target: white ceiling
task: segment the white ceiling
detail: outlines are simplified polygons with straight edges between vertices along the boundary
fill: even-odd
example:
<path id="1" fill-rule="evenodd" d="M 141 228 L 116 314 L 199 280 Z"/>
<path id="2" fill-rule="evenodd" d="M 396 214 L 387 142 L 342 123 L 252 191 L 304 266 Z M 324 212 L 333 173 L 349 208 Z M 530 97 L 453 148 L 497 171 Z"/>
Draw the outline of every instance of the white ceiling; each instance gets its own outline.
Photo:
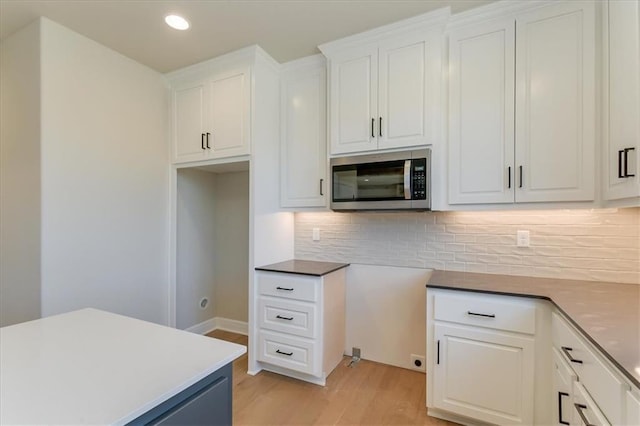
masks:
<path id="1" fill-rule="evenodd" d="M 317 45 L 449 5 L 454 13 L 491 2 L 493 0 L 36 0 L 0 0 L 0 39 L 3 39 L 42 15 L 117 51 L 162 73 L 178 69 L 253 44 L 258 44 L 280 63 L 317 53 Z M 178 13 L 189 19 L 193 27 L 184 33 L 165 26 L 163 18 L 170 13 Z"/>

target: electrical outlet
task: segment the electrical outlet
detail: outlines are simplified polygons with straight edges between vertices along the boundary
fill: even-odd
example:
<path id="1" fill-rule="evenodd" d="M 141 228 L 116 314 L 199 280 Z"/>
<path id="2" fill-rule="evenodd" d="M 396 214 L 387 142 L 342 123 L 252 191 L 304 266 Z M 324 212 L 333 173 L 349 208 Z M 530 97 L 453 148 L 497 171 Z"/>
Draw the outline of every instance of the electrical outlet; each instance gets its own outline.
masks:
<path id="1" fill-rule="evenodd" d="M 411 368 L 415 370 L 421 371 L 425 372 L 425 357 L 423 356 L 417 355 L 412 353 L 410 357 L 411 361 Z"/>
<path id="2" fill-rule="evenodd" d="M 318 228 L 313 228 L 312 231 L 312 240 L 315 241 L 320 241 L 320 229 Z"/>
<path id="3" fill-rule="evenodd" d="M 517 230 L 517 247 L 529 247 L 530 245 L 530 232 L 527 230 Z"/>

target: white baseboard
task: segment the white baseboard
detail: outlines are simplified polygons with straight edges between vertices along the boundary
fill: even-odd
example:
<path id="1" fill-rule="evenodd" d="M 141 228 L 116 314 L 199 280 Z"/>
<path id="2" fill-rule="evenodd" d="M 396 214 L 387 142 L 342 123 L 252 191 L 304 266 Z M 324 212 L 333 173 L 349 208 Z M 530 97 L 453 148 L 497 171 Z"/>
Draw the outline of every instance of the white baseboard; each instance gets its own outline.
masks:
<path id="1" fill-rule="evenodd" d="M 246 322 L 220 317 L 215 317 L 185 329 L 185 331 L 204 335 L 218 329 L 235 333 L 244 335 L 248 335 L 248 323 Z"/>
<path id="2" fill-rule="evenodd" d="M 216 329 L 218 329 L 248 336 L 248 322 L 219 317 L 215 317 L 216 325 Z"/>

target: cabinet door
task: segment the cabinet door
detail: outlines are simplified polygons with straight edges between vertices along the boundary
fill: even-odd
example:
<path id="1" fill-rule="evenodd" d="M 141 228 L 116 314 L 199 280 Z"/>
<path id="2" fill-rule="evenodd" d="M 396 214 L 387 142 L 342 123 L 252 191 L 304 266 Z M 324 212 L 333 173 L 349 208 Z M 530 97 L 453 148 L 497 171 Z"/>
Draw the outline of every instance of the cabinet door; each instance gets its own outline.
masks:
<path id="1" fill-rule="evenodd" d="M 594 200 L 595 109 L 594 54 L 595 45 L 594 2 L 571 1 L 555 4 L 518 16 L 516 22 L 516 132 L 517 202 L 576 201 Z"/>
<path id="2" fill-rule="evenodd" d="M 607 178 L 605 185 L 605 198 L 611 200 L 640 196 L 640 53 L 640 4 L 636 1 L 609 1 L 608 5 L 609 9 L 609 88 L 608 140 L 609 146 L 605 167 Z"/>
<path id="3" fill-rule="evenodd" d="M 326 207 L 326 174 L 327 168 L 326 145 L 326 66 L 323 60 L 313 65 L 296 70 L 286 71 L 283 75 L 281 83 L 281 207 Z"/>
<path id="4" fill-rule="evenodd" d="M 191 83 L 176 87 L 173 91 L 173 122 L 172 137 L 174 162 L 178 162 L 195 161 L 205 159 L 208 153 L 206 149 L 205 142 L 206 124 L 205 126 L 206 108 L 206 84 L 202 82 Z"/>
<path id="5" fill-rule="evenodd" d="M 404 147 L 433 143 L 432 132 L 434 112 L 429 108 L 433 105 L 438 82 L 434 83 L 437 77 L 434 69 L 440 55 L 439 39 L 428 42 L 424 37 L 416 37 L 391 40 L 381 43 L 379 47 L 378 118 L 377 126 L 378 136 L 378 149 Z"/>
<path id="6" fill-rule="evenodd" d="M 436 344 L 436 363 L 434 370 L 434 407 L 449 411 L 494 424 L 517 424 L 528 425 L 533 424 L 534 385 L 533 374 L 533 364 L 534 342 L 532 338 L 520 337 L 487 330 L 436 324 L 434 328 Z"/>
<path id="7" fill-rule="evenodd" d="M 449 73 L 450 77 L 449 92 L 449 204 L 484 203 L 512 203 L 514 199 L 514 84 L 515 44 L 513 19 L 503 19 L 452 31 L 450 37 Z"/>
<path id="8" fill-rule="evenodd" d="M 331 154 L 336 154 L 372 150 L 376 149 L 378 140 L 377 119 L 377 82 L 378 56 L 377 45 L 371 45 L 363 48 L 338 54 L 331 59 L 330 74 L 330 122 Z"/>
<path id="9" fill-rule="evenodd" d="M 552 348 L 553 368 L 553 390 L 552 394 L 553 420 L 553 425 L 570 425 L 573 412 L 573 384 L 577 379 L 577 375 L 568 367 L 556 348 Z"/>
<path id="10" fill-rule="evenodd" d="M 210 142 L 209 146 L 212 158 L 221 158 L 249 154 L 250 128 L 250 71 L 248 67 L 215 76 L 209 83 L 209 99 L 210 105 L 209 122 Z"/>

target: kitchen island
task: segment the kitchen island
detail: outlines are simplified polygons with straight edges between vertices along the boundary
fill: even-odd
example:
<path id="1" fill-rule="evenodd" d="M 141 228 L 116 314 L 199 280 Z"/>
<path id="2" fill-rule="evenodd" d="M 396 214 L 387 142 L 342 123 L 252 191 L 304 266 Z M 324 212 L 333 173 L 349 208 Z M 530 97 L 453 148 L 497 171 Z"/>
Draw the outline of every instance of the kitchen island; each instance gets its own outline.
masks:
<path id="1" fill-rule="evenodd" d="M 156 424 L 206 415 L 216 423 L 231 423 L 231 362 L 246 352 L 244 346 L 94 309 L 85 309 L 6 327 L 0 330 L 0 424 Z"/>

